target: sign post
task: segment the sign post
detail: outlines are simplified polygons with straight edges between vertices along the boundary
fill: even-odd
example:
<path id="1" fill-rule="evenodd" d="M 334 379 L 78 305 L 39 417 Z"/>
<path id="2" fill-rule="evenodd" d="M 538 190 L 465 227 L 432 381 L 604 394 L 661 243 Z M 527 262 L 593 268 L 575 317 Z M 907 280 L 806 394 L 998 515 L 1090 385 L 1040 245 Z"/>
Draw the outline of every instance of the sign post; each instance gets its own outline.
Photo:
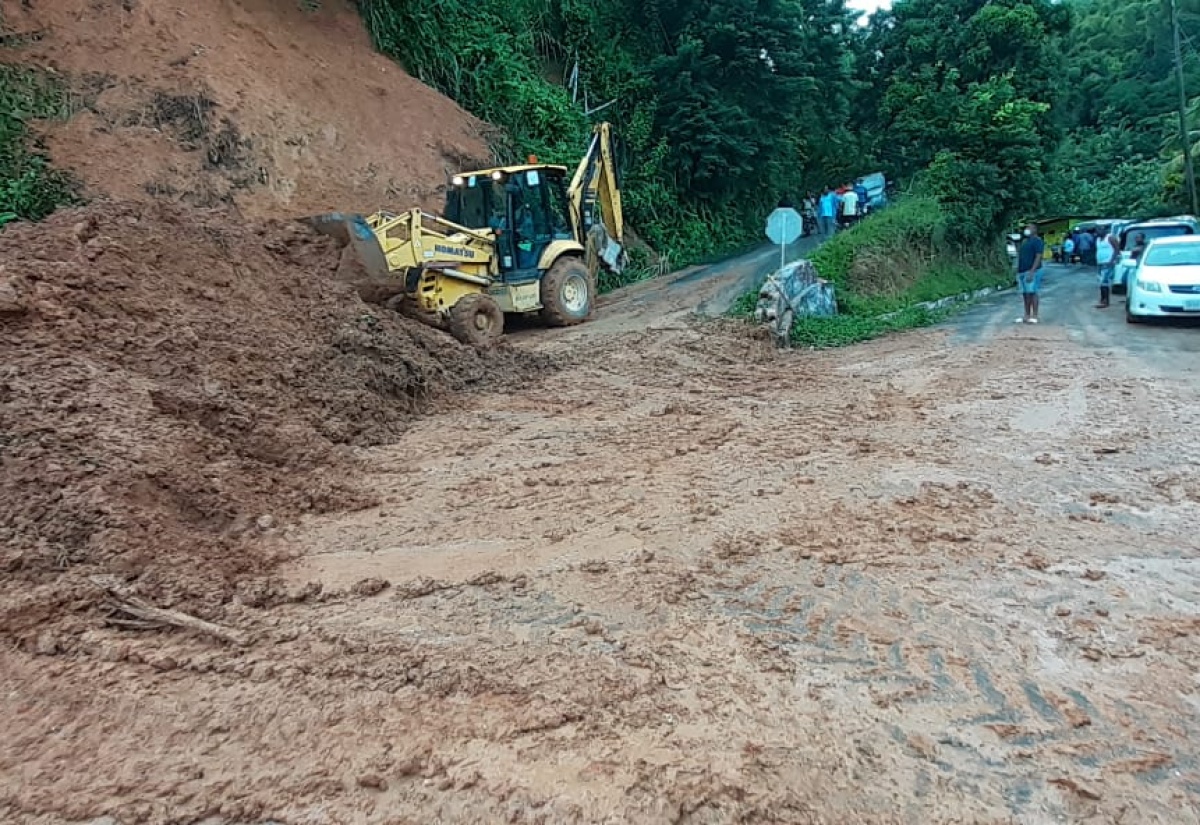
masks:
<path id="1" fill-rule="evenodd" d="M 801 216 L 794 208 L 778 208 L 769 215 L 766 224 L 765 234 L 771 242 L 780 246 L 781 262 L 781 270 L 786 264 L 786 248 L 801 237 L 803 229 L 803 220 Z"/>

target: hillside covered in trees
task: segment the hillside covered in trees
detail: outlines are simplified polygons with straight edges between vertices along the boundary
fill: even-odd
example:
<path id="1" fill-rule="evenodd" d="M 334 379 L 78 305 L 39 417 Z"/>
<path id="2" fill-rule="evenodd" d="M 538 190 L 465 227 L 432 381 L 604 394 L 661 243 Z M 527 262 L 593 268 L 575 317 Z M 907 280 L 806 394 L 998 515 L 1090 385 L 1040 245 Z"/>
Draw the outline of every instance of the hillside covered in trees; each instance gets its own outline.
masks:
<path id="1" fill-rule="evenodd" d="M 1170 120 L 1175 100 L 1168 7 L 1160 0 L 900 0 L 868 19 L 860 19 L 840 0 L 452 0 L 430 5 L 388 0 L 363 0 L 360 4 L 377 46 L 412 72 L 508 132 L 517 149 L 569 160 L 579 149 L 589 107 L 618 122 L 627 142 L 629 199 L 638 228 L 656 246 L 686 258 L 720 251 L 756 233 L 762 215 L 781 196 L 844 182 L 851 176 L 882 168 L 894 179 L 935 196 L 955 214 L 954 227 L 966 237 L 994 234 L 1016 219 L 1048 209 L 1119 212 L 1179 207 L 1178 179 L 1163 176 L 1171 161 Z M 1184 29 L 1195 30 L 1200 2 L 1182 0 Z M 1189 42 L 1188 81 L 1200 93 L 1200 69 Z"/>
<path id="2" fill-rule="evenodd" d="M 760 238 L 762 216 L 778 201 L 881 169 L 904 191 L 939 203 L 938 237 L 980 250 L 1021 218 L 1052 211 L 1146 214 L 1184 209 L 1168 0 L 899 0 L 867 19 L 848 9 L 844 0 L 468 0 L 360 0 L 356 3 L 278 0 L 279 25 L 296 29 L 292 15 L 357 8 L 376 49 L 498 131 L 490 138 L 495 156 L 512 160 L 533 152 L 548 161 L 574 162 L 595 119 L 613 120 L 622 139 L 627 208 L 636 231 L 673 266 L 732 251 Z M 31 141 L 30 123 L 74 110 L 88 94 L 63 88 L 63 76 L 32 75 L 6 62 L 0 75 L 0 214 L 34 219 L 76 196 L 69 181 Z M 1180 0 L 1187 87 L 1200 95 L 1200 65 L 1193 36 L 1200 37 L 1200 0 Z M 405 107 L 411 125 L 394 137 L 398 147 L 435 143 L 412 129 L 437 130 L 435 121 Z M 321 185 L 310 170 L 307 178 L 271 179 L 268 185 L 295 199 Z M 378 185 L 396 200 L 433 197 L 436 172 L 418 186 Z M 280 136 L 275 156 L 312 154 L 320 138 Z M 469 152 L 439 145 L 430 151 L 452 159 Z M 464 141 L 441 116 L 447 145 Z M 382 166 L 373 157 L 364 159 L 364 180 Z M 387 87 L 364 89 L 388 107 Z M 1200 140 L 1200 105 L 1188 114 Z M 249 133 L 242 145 L 264 147 L 266 140 Z M 389 135 L 383 117 L 370 125 Z M 322 112 L 296 112 L 310 122 Z M 338 106 L 350 92 L 331 95 Z M 172 189 L 152 180 L 144 186 Z"/>

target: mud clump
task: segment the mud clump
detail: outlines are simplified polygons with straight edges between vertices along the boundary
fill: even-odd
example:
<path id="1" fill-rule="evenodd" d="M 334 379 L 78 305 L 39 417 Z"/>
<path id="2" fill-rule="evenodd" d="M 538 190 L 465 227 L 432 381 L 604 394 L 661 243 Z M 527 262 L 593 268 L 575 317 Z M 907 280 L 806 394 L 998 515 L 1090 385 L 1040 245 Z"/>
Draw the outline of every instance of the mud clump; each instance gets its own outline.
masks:
<path id="1" fill-rule="evenodd" d="M 213 617 L 246 580 L 265 575 L 282 559 L 257 540 L 297 514 L 361 507 L 373 503 L 353 484 L 353 447 L 393 441 L 430 402 L 459 390 L 527 379 L 550 366 L 542 359 L 503 347 L 486 355 L 456 343 L 450 336 L 362 301 L 352 286 L 333 277 L 341 254 L 333 241 L 295 222 L 244 223 L 229 212 L 162 204 L 98 203 L 85 209 L 62 211 L 39 225 L 12 225 L 0 233 L 0 571 L 0 634 L 25 638 L 48 622 L 66 624 L 100 598 L 88 575 L 117 574 L 146 599 Z"/>

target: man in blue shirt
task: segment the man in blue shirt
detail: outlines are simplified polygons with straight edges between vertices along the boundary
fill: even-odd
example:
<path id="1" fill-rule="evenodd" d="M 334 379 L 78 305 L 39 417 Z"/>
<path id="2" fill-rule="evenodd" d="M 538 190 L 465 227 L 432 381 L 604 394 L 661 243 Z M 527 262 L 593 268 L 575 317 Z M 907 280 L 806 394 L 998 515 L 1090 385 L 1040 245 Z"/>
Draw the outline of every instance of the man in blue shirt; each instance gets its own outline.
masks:
<path id="1" fill-rule="evenodd" d="M 869 194 L 864 184 L 863 180 L 859 178 L 854 185 L 854 189 L 858 197 L 858 207 L 860 216 L 866 215 L 869 210 Z"/>
<path id="2" fill-rule="evenodd" d="M 819 202 L 819 223 L 821 230 L 821 234 L 827 238 L 832 236 L 836 229 L 836 218 L 841 200 L 831 187 L 826 187 L 825 192 Z"/>
<path id="3" fill-rule="evenodd" d="M 1030 224 L 1024 231 L 1025 238 L 1020 247 L 1018 255 L 1017 279 L 1024 303 L 1024 317 L 1016 319 L 1016 323 L 1038 323 L 1039 301 L 1039 292 L 1042 278 L 1045 243 L 1038 235 L 1036 224 Z"/>
<path id="4" fill-rule="evenodd" d="M 1084 266 L 1092 266 L 1096 264 L 1095 258 L 1096 238 L 1090 229 L 1078 233 L 1075 246 L 1075 252 Z"/>

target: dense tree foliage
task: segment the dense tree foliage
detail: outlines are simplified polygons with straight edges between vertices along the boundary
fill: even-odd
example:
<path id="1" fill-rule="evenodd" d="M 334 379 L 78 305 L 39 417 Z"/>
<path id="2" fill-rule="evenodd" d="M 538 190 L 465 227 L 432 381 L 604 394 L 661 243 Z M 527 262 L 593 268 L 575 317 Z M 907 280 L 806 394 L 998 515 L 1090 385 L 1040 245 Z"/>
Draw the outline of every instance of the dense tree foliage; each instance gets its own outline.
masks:
<path id="1" fill-rule="evenodd" d="M 758 240 L 763 216 L 779 200 L 881 169 L 900 187 L 933 199 L 946 214 L 945 237 L 961 245 L 995 237 L 1019 218 L 1045 212 L 1150 214 L 1184 207 L 1168 0 L 898 0 L 866 21 L 849 12 L 840 0 L 356 0 L 377 47 L 499 129 L 494 144 L 498 160 L 536 155 L 567 164 L 578 158 L 592 120 L 611 119 L 622 136 L 625 200 L 637 232 L 678 265 Z M 22 78 L 0 102 L 0 211 L 37 217 L 71 195 L 25 132 L 26 114 L 58 107 L 54 91 Z M 1200 0 L 1178 0 L 1184 28 L 1186 85 L 1200 96 Z M 1199 101 L 1188 117 L 1200 149 Z"/>
<path id="2" fill-rule="evenodd" d="M 968 238 L 994 232 L 1020 212 L 1040 207 L 1048 192 L 1047 165 L 1065 125 L 1056 108 L 1067 97 L 1064 41 L 1071 20 L 1068 8 L 1051 0 L 900 0 L 862 25 L 840 0 L 448 0 L 433 4 L 396 0 L 359 0 L 377 45 L 413 72 L 504 129 L 519 151 L 533 150 L 566 161 L 577 153 L 591 108 L 612 102 L 602 115 L 616 121 L 627 142 L 627 195 L 636 225 L 655 246 L 688 258 L 715 252 L 757 233 L 762 216 L 781 194 L 796 194 L 883 168 L 899 181 L 913 180 L 951 209 L 951 231 Z M 1066 103 L 1083 113 L 1086 94 Z"/>
<path id="3" fill-rule="evenodd" d="M 1057 121 L 1068 132 L 1052 158 L 1050 208 L 1075 213 L 1143 215 L 1175 211 L 1187 207 L 1182 184 L 1177 118 L 1177 99 L 1170 11 L 1168 0 L 1072 0 L 1072 26 L 1064 47 L 1065 63 Z M 1193 39 L 1200 35 L 1200 0 L 1178 0 L 1183 35 L 1185 84 L 1192 93 L 1200 93 L 1200 64 Z M 1200 127 L 1200 117 L 1192 118 Z"/>
<path id="4" fill-rule="evenodd" d="M 577 156 L 586 132 L 585 107 L 609 106 L 594 116 L 614 119 L 625 140 L 626 203 L 639 230 L 658 250 L 675 253 L 676 262 L 718 252 L 758 234 L 760 219 L 780 196 L 864 171 L 849 125 L 855 90 L 853 17 L 839 0 L 476 0 L 428 5 L 397 0 L 360 0 L 377 45 L 417 75 L 462 101 L 467 108 L 503 128 L 516 144 L 513 157 L 530 150 L 566 162 Z"/>
<path id="5" fill-rule="evenodd" d="M 1049 0 L 900 0 L 891 11 L 876 14 L 865 38 L 866 69 L 873 91 L 875 105 L 866 108 L 860 129 L 873 136 L 875 153 L 885 157 L 894 176 L 916 178 L 957 216 L 952 228 L 965 238 L 982 236 L 1006 224 L 1020 211 L 1040 202 L 1046 160 L 1058 137 L 1051 111 L 1061 70 L 1059 45 L 1068 28 L 1068 9 Z"/>

